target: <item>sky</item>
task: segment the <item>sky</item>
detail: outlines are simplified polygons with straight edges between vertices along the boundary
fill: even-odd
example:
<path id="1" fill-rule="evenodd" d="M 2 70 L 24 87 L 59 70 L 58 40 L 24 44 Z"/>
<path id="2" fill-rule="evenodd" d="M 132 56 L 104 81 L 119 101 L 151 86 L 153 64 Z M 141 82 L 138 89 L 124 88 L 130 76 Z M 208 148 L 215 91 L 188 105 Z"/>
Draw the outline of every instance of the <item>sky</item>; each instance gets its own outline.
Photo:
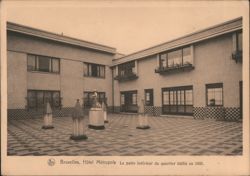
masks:
<path id="1" fill-rule="evenodd" d="M 46 0 L 40 1 L 19 1 L 11 0 L 5 2 L 7 20 L 13 22 L 60 34 L 62 33 L 65 35 L 76 38 L 117 48 L 117 52 L 124 54 L 129 54 L 182 36 L 241 16 L 248 15 L 248 6 L 247 1 L 165 1 L 161 0 L 147 1 L 100 1 L 74 0 L 70 1 L 64 0 L 59 2 L 54 0 L 50 1 Z"/>

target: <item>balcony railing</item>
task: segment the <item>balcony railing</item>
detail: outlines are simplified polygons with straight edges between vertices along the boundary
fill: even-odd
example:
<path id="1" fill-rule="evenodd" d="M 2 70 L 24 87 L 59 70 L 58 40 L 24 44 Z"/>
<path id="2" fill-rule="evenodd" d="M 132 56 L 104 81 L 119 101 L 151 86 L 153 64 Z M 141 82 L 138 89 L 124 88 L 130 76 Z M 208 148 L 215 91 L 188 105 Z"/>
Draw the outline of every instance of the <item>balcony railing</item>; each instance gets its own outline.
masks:
<path id="1" fill-rule="evenodd" d="M 191 63 L 186 63 L 182 65 L 180 64 L 176 64 L 170 67 L 159 67 L 155 69 L 155 73 L 164 74 L 172 73 L 177 72 L 185 71 L 189 71 L 195 68 L 194 67 Z"/>
<path id="2" fill-rule="evenodd" d="M 137 74 L 136 74 L 132 72 L 130 73 L 129 73 L 122 75 L 118 75 L 115 77 L 113 78 L 116 80 L 121 81 L 125 81 L 134 80 L 138 78 Z"/>
<path id="3" fill-rule="evenodd" d="M 238 62 L 242 62 L 242 51 L 234 51 L 236 52 L 232 53 L 232 59 L 234 59 L 236 63 Z"/>

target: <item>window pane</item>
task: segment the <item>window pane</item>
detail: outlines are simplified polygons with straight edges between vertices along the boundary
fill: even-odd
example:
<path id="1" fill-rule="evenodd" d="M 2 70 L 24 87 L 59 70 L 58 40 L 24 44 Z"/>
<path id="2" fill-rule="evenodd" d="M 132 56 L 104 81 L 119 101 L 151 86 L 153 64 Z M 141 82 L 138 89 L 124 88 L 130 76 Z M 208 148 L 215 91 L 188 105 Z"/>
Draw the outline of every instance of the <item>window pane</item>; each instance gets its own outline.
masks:
<path id="1" fill-rule="evenodd" d="M 27 66 L 28 71 L 34 71 L 36 67 L 35 68 L 36 62 L 35 63 L 36 60 L 36 56 L 32 55 L 28 55 Z"/>
<path id="2" fill-rule="evenodd" d="M 190 47 L 186 48 L 184 48 L 183 51 L 183 62 L 184 66 L 186 64 L 192 64 L 191 51 Z"/>
<path id="3" fill-rule="evenodd" d="M 167 54 L 161 54 L 160 57 L 160 67 L 166 67 L 167 65 L 166 64 Z"/>
<path id="4" fill-rule="evenodd" d="M 170 103 L 171 105 L 175 104 L 175 95 L 176 95 L 174 91 L 170 91 Z"/>
<path id="5" fill-rule="evenodd" d="M 171 67 L 176 66 L 182 64 L 182 51 L 180 50 L 176 50 L 178 51 L 175 51 L 168 53 L 168 67 Z"/>
<path id="6" fill-rule="evenodd" d="M 105 77 L 105 66 L 100 66 L 100 77 Z"/>
<path id="7" fill-rule="evenodd" d="M 217 88 L 207 88 L 207 104 L 210 105 L 223 105 L 223 88 L 219 87 Z"/>
<path id="8" fill-rule="evenodd" d="M 92 65 L 90 64 L 88 64 L 88 76 L 92 76 Z"/>
<path id="9" fill-rule="evenodd" d="M 59 63 L 59 59 L 52 59 L 52 72 L 59 73 L 59 67 L 60 69 L 59 65 L 60 61 Z"/>
<path id="10" fill-rule="evenodd" d="M 163 94 L 163 104 L 165 105 L 169 105 L 169 92 L 168 91 L 164 91 Z"/>
<path id="11" fill-rule="evenodd" d="M 242 51 L 242 33 L 238 33 L 237 36 L 237 47 L 238 51 Z"/>
<path id="12" fill-rule="evenodd" d="M 43 98 L 44 96 L 43 91 L 37 91 L 37 107 L 40 108 L 44 108 L 44 103 Z"/>
<path id="13" fill-rule="evenodd" d="M 138 94 L 134 93 L 132 95 L 132 104 L 135 104 L 133 105 L 137 104 L 137 95 Z"/>
<path id="14" fill-rule="evenodd" d="M 47 104 L 48 101 L 52 107 L 52 92 L 49 92 L 45 91 L 44 94 L 44 104 Z"/>
<path id="15" fill-rule="evenodd" d="M 125 103 L 125 98 L 124 94 L 121 94 L 121 105 L 124 105 Z"/>
<path id="16" fill-rule="evenodd" d="M 31 108 L 35 108 L 36 106 L 36 92 L 34 91 L 28 91 L 28 98 L 27 96 L 28 102 L 28 107 Z"/>
<path id="17" fill-rule="evenodd" d="M 43 71 L 48 72 L 50 71 L 50 58 L 49 58 L 45 56 L 38 56 L 38 63 L 39 71 Z"/>
<path id="18" fill-rule="evenodd" d="M 91 65 L 92 67 L 92 75 L 91 76 L 97 77 L 98 72 L 97 69 L 97 65 Z"/>
<path id="19" fill-rule="evenodd" d="M 192 105 L 193 103 L 193 99 L 192 90 L 186 90 L 185 93 L 186 98 L 185 96 L 186 100 L 185 98 L 185 104 L 188 105 Z"/>
<path id="20" fill-rule="evenodd" d="M 53 107 L 59 107 L 60 105 L 60 93 L 58 92 L 53 92 Z"/>
<path id="21" fill-rule="evenodd" d="M 181 90 L 181 105 L 184 105 L 184 95 L 185 91 L 183 90 Z"/>

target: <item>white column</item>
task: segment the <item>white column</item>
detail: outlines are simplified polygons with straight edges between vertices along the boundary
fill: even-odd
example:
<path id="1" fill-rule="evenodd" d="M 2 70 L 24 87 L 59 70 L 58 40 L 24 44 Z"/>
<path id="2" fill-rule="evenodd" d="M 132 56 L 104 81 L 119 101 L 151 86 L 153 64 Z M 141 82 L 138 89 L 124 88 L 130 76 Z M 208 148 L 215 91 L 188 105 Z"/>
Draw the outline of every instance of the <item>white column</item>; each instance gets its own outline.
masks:
<path id="1" fill-rule="evenodd" d="M 233 48 L 232 52 L 236 52 L 237 48 L 237 47 L 236 44 L 237 46 L 237 41 L 236 37 L 237 37 L 235 32 L 232 36 L 232 50 Z"/>
<path id="2" fill-rule="evenodd" d="M 135 60 L 135 68 L 134 71 L 135 69 L 135 74 L 138 75 L 138 60 Z"/>
<path id="3" fill-rule="evenodd" d="M 194 59 L 194 46 L 192 45 L 191 44 L 190 48 L 191 62 L 192 65 L 196 64 L 194 62 L 195 57 Z"/>
<path id="4" fill-rule="evenodd" d="M 158 53 L 156 56 L 156 61 L 157 65 L 156 68 L 160 66 L 160 62 L 159 55 Z"/>

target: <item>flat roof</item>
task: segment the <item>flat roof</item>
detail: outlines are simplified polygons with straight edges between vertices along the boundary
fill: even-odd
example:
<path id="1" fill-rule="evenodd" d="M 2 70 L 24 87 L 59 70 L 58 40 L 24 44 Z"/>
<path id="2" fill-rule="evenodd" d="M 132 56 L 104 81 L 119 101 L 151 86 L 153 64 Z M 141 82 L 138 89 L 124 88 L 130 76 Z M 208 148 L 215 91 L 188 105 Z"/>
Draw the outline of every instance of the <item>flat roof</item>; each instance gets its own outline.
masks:
<path id="1" fill-rule="evenodd" d="M 69 44 L 82 47 L 96 50 L 109 53 L 116 54 L 116 48 L 111 47 L 95 43 L 83 40 L 78 39 L 71 37 L 50 32 L 43 30 L 37 29 L 32 27 L 26 26 L 11 22 L 7 22 L 7 30 L 28 35 L 55 41 Z"/>
<path id="2" fill-rule="evenodd" d="M 112 65 L 110 66 L 115 66 L 123 63 L 144 58 L 150 56 L 169 50 L 192 44 L 215 37 L 228 33 L 242 29 L 242 17 L 238 17 L 238 18 L 233 19 L 204 29 L 191 33 L 175 39 L 151 47 L 143 50 L 138 51 L 133 53 L 114 60 Z"/>

